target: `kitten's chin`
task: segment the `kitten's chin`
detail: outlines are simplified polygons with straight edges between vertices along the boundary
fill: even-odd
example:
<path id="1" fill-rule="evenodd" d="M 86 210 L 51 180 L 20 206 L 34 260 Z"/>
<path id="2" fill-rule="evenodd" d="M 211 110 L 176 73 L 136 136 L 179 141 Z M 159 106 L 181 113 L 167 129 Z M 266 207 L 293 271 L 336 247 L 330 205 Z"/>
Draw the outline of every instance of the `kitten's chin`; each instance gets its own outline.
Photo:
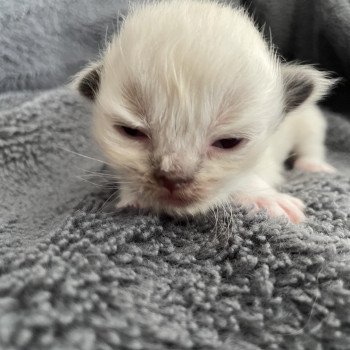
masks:
<path id="1" fill-rule="evenodd" d="M 171 196 L 167 197 L 159 198 L 152 198 L 145 199 L 139 198 L 138 200 L 134 199 L 133 200 L 125 199 L 120 201 L 116 204 L 117 209 L 130 208 L 130 207 L 140 209 L 146 210 L 148 212 L 152 212 L 156 214 L 165 214 L 175 217 L 194 216 L 198 214 L 203 214 L 209 211 L 210 207 L 212 203 L 209 201 L 199 200 L 195 198 L 182 198 Z"/>
<path id="2" fill-rule="evenodd" d="M 137 196 L 127 196 L 125 192 L 124 192 L 116 206 L 118 208 L 132 207 L 145 210 L 157 214 L 167 214 L 171 216 L 193 216 L 199 214 L 204 214 L 210 210 L 211 206 L 216 205 L 221 202 L 221 198 L 211 196 L 207 189 L 207 191 L 200 191 L 197 189 L 189 189 L 186 191 L 175 192 L 171 193 L 162 189 L 152 188 L 152 190 L 144 191 L 139 191 Z"/>
<path id="3" fill-rule="evenodd" d="M 157 198 L 150 207 L 150 209 L 155 211 L 158 213 L 165 213 L 172 216 L 176 217 L 191 216 L 204 213 L 208 211 L 210 207 L 210 202 L 211 201 L 196 197 L 180 197 L 168 195 Z"/>
<path id="4" fill-rule="evenodd" d="M 167 194 L 160 196 L 158 200 L 160 201 L 161 206 L 162 204 L 168 207 L 180 208 L 184 208 L 194 204 L 199 201 L 198 200 L 198 199 L 194 197 L 184 196 L 180 196 L 168 194 Z"/>
<path id="5" fill-rule="evenodd" d="M 182 204 L 176 203 L 161 204 L 157 207 L 159 208 L 158 212 L 161 213 L 165 213 L 169 215 L 174 217 L 178 217 L 195 216 L 200 214 L 204 214 L 208 212 L 211 206 L 207 203 L 196 202 L 192 202 L 190 203 L 180 203 Z"/>

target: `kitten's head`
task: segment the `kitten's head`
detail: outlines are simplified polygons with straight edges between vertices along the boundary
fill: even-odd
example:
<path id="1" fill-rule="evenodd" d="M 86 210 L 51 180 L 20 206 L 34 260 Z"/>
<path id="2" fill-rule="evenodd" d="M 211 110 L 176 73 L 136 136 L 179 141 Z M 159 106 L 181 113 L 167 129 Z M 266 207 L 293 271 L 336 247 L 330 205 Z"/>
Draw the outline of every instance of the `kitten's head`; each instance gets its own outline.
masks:
<path id="1" fill-rule="evenodd" d="M 119 34 L 113 39 L 101 60 L 84 70 L 77 76 L 76 85 L 81 93 L 94 102 L 94 131 L 99 144 L 120 178 L 122 204 L 128 204 L 137 201 L 140 206 L 175 214 L 198 213 L 227 200 L 231 192 L 252 169 L 267 146 L 271 135 L 286 113 L 295 108 L 307 99 L 321 95 L 327 87 L 326 80 L 320 73 L 308 67 L 282 66 L 245 13 L 213 2 L 183 1 L 169 1 L 138 7 L 127 17 Z"/>

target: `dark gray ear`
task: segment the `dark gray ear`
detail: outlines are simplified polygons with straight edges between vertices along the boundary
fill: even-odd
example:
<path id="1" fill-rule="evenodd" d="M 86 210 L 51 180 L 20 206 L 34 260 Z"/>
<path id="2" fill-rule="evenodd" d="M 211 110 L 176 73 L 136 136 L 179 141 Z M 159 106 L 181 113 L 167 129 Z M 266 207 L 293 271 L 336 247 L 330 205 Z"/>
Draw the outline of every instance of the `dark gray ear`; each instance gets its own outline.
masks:
<path id="1" fill-rule="evenodd" d="M 290 64 L 282 64 L 282 74 L 285 93 L 285 112 L 287 113 L 295 109 L 308 100 L 316 102 L 322 98 L 336 81 L 336 79 L 330 79 L 327 73 L 319 71 L 311 66 Z"/>
<path id="2" fill-rule="evenodd" d="M 76 90 L 78 90 L 81 95 L 91 100 L 91 101 L 95 100 L 97 94 L 100 86 L 101 68 L 102 67 L 100 63 L 94 63 L 85 68 L 76 75 L 73 81 L 73 85 Z"/>

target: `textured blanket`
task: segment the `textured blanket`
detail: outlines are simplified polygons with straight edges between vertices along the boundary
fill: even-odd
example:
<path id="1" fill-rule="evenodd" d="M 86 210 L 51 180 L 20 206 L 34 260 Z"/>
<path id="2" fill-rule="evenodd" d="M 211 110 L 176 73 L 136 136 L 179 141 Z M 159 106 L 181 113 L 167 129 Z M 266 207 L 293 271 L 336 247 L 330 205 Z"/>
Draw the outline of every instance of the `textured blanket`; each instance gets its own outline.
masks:
<path id="1" fill-rule="evenodd" d="M 83 350 L 106 349 L 198 349 L 246 350 L 277 349 L 350 350 L 350 124 L 347 116 L 325 110 L 329 123 L 328 145 L 330 162 L 340 170 L 337 175 L 305 174 L 294 171 L 289 172 L 283 190 L 305 200 L 308 221 L 301 225 L 293 225 L 281 219 L 268 219 L 263 212 L 251 218 L 240 208 L 224 208 L 206 216 L 182 221 L 127 211 L 116 213 L 112 206 L 116 189 L 90 136 L 90 112 L 87 104 L 64 86 L 69 76 L 96 55 L 111 31 L 118 26 L 118 11 L 128 7 L 120 1 L 105 0 L 98 5 L 94 0 L 58 1 L 3 0 L 0 4 L 0 313 L 0 349 L 79 349 Z M 326 32 L 334 31 L 332 45 L 342 52 L 337 67 L 347 67 L 350 46 L 336 46 L 350 39 L 350 31 L 339 23 L 349 11 L 345 1 L 324 1 L 304 12 L 309 19 L 317 13 L 318 27 L 309 33 L 316 36 L 322 28 L 321 6 L 330 6 L 337 25 Z M 249 8 L 280 35 L 275 42 L 290 30 L 288 21 L 277 21 L 276 12 L 295 22 L 303 19 L 290 13 L 277 1 L 253 1 Z M 303 1 L 288 1 L 288 9 L 298 5 Z M 306 59 L 318 59 L 314 49 Z"/>

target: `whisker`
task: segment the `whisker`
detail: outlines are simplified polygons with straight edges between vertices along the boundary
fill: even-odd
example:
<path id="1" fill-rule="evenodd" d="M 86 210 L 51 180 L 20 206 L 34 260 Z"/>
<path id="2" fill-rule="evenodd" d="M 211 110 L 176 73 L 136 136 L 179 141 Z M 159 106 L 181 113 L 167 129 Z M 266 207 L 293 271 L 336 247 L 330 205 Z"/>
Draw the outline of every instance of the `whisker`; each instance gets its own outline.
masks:
<path id="1" fill-rule="evenodd" d="M 230 222 L 229 229 L 230 227 L 229 234 L 231 235 L 234 228 L 234 215 L 230 201 L 227 200 L 227 205 L 229 209 L 230 217 Z"/>
<path id="2" fill-rule="evenodd" d="M 101 176 L 90 174 L 85 174 L 81 175 L 80 176 L 80 177 L 85 179 L 86 178 L 92 178 L 97 177 L 99 181 L 104 181 L 105 185 L 106 184 L 110 183 L 114 185 L 117 184 L 130 184 L 133 182 L 127 181 L 123 181 L 113 178 L 109 178 Z"/>
<path id="3" fill-rule="evenodd" d="M 218 206 L 216 205 L 212 208 L 209 209 L 212 211 L 214 218 L 214 229 L 213 229 L 215 237 L 216 239 L 218 236 Z"/>
<path id="4" fill-rule="evenodd" d="M 89 170 L 90 169 L 84 169 L 79 167 L 75 167 L 82 172 L 84 172 L 87 174 L 83 174 L 79 175 L 81 179 L 85 180 L 97 178 L 98 181 L 101 181 L 101 184 L 107 185 L 110 184 L 114 186 L 115 185 L 126 184 L 130 184 L 133 182 L 121 179 L 121 177 L 115 174 Z"/>
<path id="5" fill-rule="evenodd" d="M 76 176 L 76 178 L 80 180 L 91 184 L 97 187 L 104 187 L 102 188 L 106 187 L 104 185 L 95 183 L 84 178 L 80 176 Z"/>
<path id="6" fill-rule="evenodd" d="M 95 172 L 83 169 L 79 169 L 84 172 L 85 172 L 84 176 L 94 176 L 104 178 L 113 179 L 117 179 L 120 177 L 113 175 L 115 174 L 111 174 L 100 172 Z"/>
<path id="7" fill-rule="evenodd" d="M 228 235 L 229 230 L 230 232 L 231 218 L 230 212 L 229 210 L 228 201 L 226 200 L 224 201 L 223 202 L 223 206 L 225 213 L 225 217 L 226 227 L 225 231 L 227 237 Z"/>
<path id="8" fill-rule="evenodd" d="M 118 189 L 112 193 L 102 205 L 98 211 L 97 212 L 97 213 L 101 213 L 106 206 L 113 201 L 116 197 L 116 194 L 118 197 L 119 193 Z"/>
<path id="9" fill-rule="evenodd" d="M 57 147 L 67 152 L 75 155 L 80 156 L 84 158 L 92 160 L 105 164 L 112 166 L 111 164 L 96 158 L 85 155 L 82 154 L 71 150 L 66 149 L 62 147 Z"/>
<path id="10" fill-rule="evenodd" d="M 215 223 L 216 235 L 218 231 L 219 219 L 219 209 L 217 205 L 215 205 L 214 209 Z"/>

